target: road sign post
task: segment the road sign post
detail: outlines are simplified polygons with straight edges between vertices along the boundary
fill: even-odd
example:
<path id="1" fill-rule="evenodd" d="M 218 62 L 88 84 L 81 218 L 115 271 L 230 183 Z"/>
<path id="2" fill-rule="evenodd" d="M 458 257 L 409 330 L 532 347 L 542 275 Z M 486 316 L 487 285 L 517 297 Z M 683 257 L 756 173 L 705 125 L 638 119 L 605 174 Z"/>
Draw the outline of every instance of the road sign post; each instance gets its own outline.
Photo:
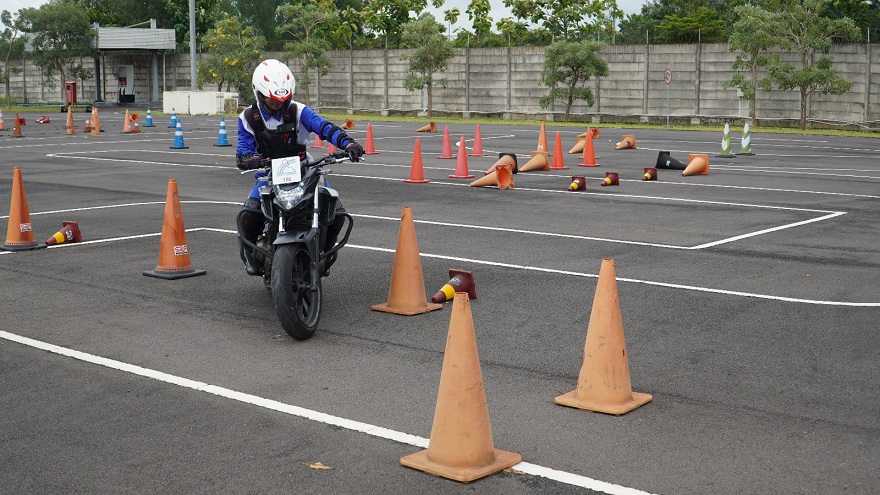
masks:
<path id="1" fill-rule="evenodd" d="M 669 127 L 670 100 L 670 87 L 672 79 L 672 72 L 670 68 L 666 68 L 664 72 L 664 82 L 667 87 L 667 105 L 666 122 L 666 126 Z"/>

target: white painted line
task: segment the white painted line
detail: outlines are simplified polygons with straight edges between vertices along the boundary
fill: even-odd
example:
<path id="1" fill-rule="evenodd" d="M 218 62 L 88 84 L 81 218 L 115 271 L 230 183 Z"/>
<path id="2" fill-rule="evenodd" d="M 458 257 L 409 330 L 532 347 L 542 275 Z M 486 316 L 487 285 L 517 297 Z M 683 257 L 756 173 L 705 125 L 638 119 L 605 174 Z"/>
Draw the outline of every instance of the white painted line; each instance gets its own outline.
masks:
<path id="1" fill-rule="evenodd" d="M 177 376 L 162 372 L 40 341 L 0 330 L 0 338 L 67 357 L 131 374 L 221 397 L 279 412 L 324 424 L 331 425 L 423 449 L 428 447 L 430 439 L 422 437 L 293 405 Z M 570 485 L 581 487 L 614 495 L 648 495 L 648 492 L 601 481 L 575 474 L 525 462 L 522 462 L 512 467 L 519 471 L 536 476 L 540 476 Z"/>

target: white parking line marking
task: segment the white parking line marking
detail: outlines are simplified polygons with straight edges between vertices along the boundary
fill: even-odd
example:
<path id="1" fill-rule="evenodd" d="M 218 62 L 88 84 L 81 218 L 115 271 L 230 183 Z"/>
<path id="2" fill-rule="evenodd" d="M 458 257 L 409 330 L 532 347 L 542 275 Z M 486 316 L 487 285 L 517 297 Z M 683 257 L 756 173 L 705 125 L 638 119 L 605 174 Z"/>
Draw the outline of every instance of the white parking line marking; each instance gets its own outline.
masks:
<path id="1" fill-rule="evenodd" d="M 293 405 L 189 379 L 112 359 L 94 355 L 0 330 L 0 338 L 45 351 L 131 374 L 229 399 L 325 424 L 331 425 L 423 449 L 428 447 L 430 439 L 422 437 Z M 517 470 L 531 475 L 543 477 L 567 484 L 603 492 L 614 495 L 640 495 L 649 493 L 642 491 L 606 482 L 575 474 L 525 462 L 512 466 Z"/>

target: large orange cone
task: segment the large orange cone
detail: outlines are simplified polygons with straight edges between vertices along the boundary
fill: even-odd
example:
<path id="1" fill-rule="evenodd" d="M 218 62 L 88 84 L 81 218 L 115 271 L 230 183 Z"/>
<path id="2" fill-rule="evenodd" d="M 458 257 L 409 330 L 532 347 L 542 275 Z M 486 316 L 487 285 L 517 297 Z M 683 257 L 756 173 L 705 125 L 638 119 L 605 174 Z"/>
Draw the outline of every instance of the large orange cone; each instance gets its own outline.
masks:
<path id="1" fill-rule="evenodd" d="M 355 128 L 355 126 L 353 120 L 347 119 L 344 124 L 343 124 L 339 127 L 342 129 L 351 130 Z"/>
<path id="2" fill-rule="evenodd" d="M 444 127 L 444 134 L 443 138 L 441 154 L 436 158 L 446 159 L 450 159 L 457 158 L 452 154 L 450 137 L 448 127 L 448 125 Z"/>
<path id="3" fill-rule="evenodd" d="M 546 122 L 542 121 L 539 133 L 539 139 L 537 147 L 533 155 L 533 157 L 535 153 L 549 153 L 549 149 L 546 134 L 546 128 L 545 123 Z"/>
<path id="4" fill-rule="evenodd" d="M 499 153 L 499 159 L 490 169 L 486 171 L 484 176 L 470 183 L 470 186 L 475 187 L 495 186 L 500 190 L 515 188 L 513 174 L 517 173 L 516 155 L 508 153 Z"/>
<path id="5" fill-rule="evenodd" d="M 584 176 L 573 176 L 572 181 L 568 188 L 568 191 L 580 191 L 586 189 L 586 180 Z"/>
<path id="6" fill-rule="evenodd" d="M 124 119 L 123 125 L 123 129 L 122 133 L 128 134 L 130 133 L 134 133 L 131 122 L 130 114 L 128 109 L 126 109 Z"/>
<path id="7" fill-rule="evenodd" d="M 2 109 L 0 109 L 0 131 L 5 131 L 6 129 L 6 127 L 3 118 Z"/>
<path id="8" fill-rule="evenodd" d="M 583 359 L 576 389 L 555 398 L 555 403 L 576 408 L 618 415 L 628 412 L 652 400 L 651 394 L 632 392 L 621 314 L 613 259 L 606 258 L 602 261 L 588 327 Z"/>
<path id="9" fill-rule="evenodd" d="M 165 279 L 176 279 L 206 274 L 204 270 L 193 269 L 191 264 L 176 180 L 170 179 L 168 185 L 158 261 L 157 267 L 153 270 L 144 271 L 142 275 Z"/>
<path id="10" fill-rule="evenodd" d="M 467 293 L 471 300 L 477 297 L 475 291 L 475 286 L 472 272 L 463 270 L 449 269 L 448 271 L 450 279 L 430 300 L 434 303 L 441 303 L 453 300 L 456 293 L 461 292 Z"/>
<path id="11" fill-rule="evenodd" d="M 414 148 L 411 170 L 409 179 L 405 179 L 404 182 L 409 183 L 427 183 L 431 181 L 424 178 L 424 175 L 422 157 L 420 142 L 420 138 L 416 138 Z"/>
<path id="12" fill-rule="evenodd" d="M 76 134 L 75 126 L 74 124 L 72 112 L 72 107 L 68 106 L 67 114 L 66 129 L 66 135 L 72 135 Z"/>
<path id="13" fill-rule="evenodd" d="M 477 124 L 475 133 L 474 142 L 472 153 L 469 153 L 468 156 L 487 156 L 483 151 L 482 144 L 480 124 Z"/>
<path id="14" fill-rule="evenodd" d="M 447 176 L 450 178 L 474 178 L 474 175 L 469 173 L 467 159 L 467 153 L 464 136 L 460 138 L 455 174 Z"/>
<path id="15" fill-rule="evenodd" d="M 22 123 L 22 119 L 20 119 L 18 114 L 16 112 L 15 122 L 14 120 L 13 128 L 13 132 L 12 136 L 15 137 L 23 137 L 22 130 L 21 131 Z"/>
<path id="16" fill-rule="evenodd" d="M 565 170 L 569 168 L 564 165 L 564 159 L 562 151 L 562 146 L 560 133 L 558 130 L 556 133 L 551 165 L 549 170 Z"/>
<path id="17" fill-rule="evenodd" d="M 512 153 L 502 153 L 504 152 L 498 154 L 499 160 L 495 162 L 492 167 L 485 171 L 484 174 L 489 174 L 498 169 L 498 167 L 506 167 L 510 170 L 512 174 L 517 174 L 518 172 L 517 155 Z"/>
<path id="18" fill-rule="evenodd" d="M 411 208 L 403 207 L 394 261 L 392 269 L 390 289 L 387 302 L 371 306 L 373 310 L 410 316 L 443 308 L 441 304 L 427 303 L 424 282 Z"/>
<path id="19" fill-rule="evenodd" d="M 365 148 L 365 154 L 371 155 L 374 154 L 379 154 L 375 149 L 374 143 L 371 123 L 368 123 L 367 127 L 364 150 Z"/>
<path id="20" fill-rule="evenodd" d="M 91 135 L 99 136 L 102 131 L 98 109 L 95 105 L 92 110 Z"/>
<path id="21" fill-rule="evenodd" d="M 707 154 L 689 154 L 689 163 L 681 175 L 683 176 L 698 175 L 707 175 L 710 173 L 709 166 L 709 158 Z"/>
<path id="22" fill-rule="evenodd" d="M 36 242 L 32 228 L 24 185 L 19 167 L 14 167 L 12 188 L 6 240 L 0 249 L 8 251 L 17 251 L 37 249 L 47 247 Z"/>
<path id="23" fill-rule="evenodd" d="M 645 167 L 644 170 L 644 175 L 642 179 L 644 181 L 653 181 L 657 180 L 658 175 L 657 169 L 653 167 Z"/>
<path id="24" fill-rule="evenodd" d="M 427 449 L 403 457 L 400 461 L 402 465 L 461 482 L 469 482 L 498 472 L 521 462 L 522 455 L 494 448 L 488 409 L 481 372 L 468 293 L 458 292 L 454 298 L 429 444 Z"/>
<path id="25" fill-rule="evenodd" d="M 532 155 L 531 159 L 519 169 L 520 172 L 541 171 L 550 170 L 550 160 L 549 153 L 545 152 L 540 152 L 534 151 Z"/>
<path id="26" fill-rule="evenodd" d="M 583 151 L 582 163 L 578 166 L 591 167 L 597 167 L 601 165 L 596 162 L 594 147 L 593 138 L 592 133 L 587 133 L 584 140 L 585 145 Z"/>
<path id="27" fill-rule="evenodd" d="M 621 141 L 616 144 L 615 148 L 616 150 L 629 149 L 636 149 L 636 141 L 634 135 L 625 135 L 621 137 Z"/>
<path id="28" fill-rule="evenodd" d="M 416 130 L 416 132 L 424 132 L 435 133 L 437 132 L 436 123 L 434 122 L 428 122 L 430 123 Z"/>
<path id="29" fill-rule="evenodd" d="M 587 135 L 590 135 L 593 139 L 600 138 L 600 133 L 598 128 L 594 128 L 588 127 L 586 132 L 579 134 L 576 138 L 576 144 L 569 150 L 568 154 L 574 154 L 581 153 L 584 151 L 586 139 Z"/>
<path id="30" fill-rule="evenodd" d="M 600 186 L 619 185 L 619 174 L 615 172 L 606 172 L 606 176 Z"/>
<path id="31" fill-rule="evenodd" d="M 63 221 L 62 223 L 63 227 L 51 237 L 44 242 L 48 246 L 65 243 L 73 243 L 82 242 L 83 239 L 77 222 L 73 221 Z"/>

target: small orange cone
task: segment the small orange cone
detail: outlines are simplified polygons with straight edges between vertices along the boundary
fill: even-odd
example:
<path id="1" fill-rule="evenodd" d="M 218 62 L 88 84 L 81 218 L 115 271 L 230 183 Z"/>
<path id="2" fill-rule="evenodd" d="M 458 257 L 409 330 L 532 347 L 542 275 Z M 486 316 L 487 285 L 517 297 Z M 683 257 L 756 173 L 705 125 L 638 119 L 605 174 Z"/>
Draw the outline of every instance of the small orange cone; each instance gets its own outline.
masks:
<path id="1" fill-rule="evenodd" d="M 483 151 L 482 144 L 480 124 L 477 124 L 475 133 L 474 142 L 472 153 L 468 154 L 468 156 L 487 156 Z"/>
<path id="2" fill-rule="evenodd" d="M 413 155 L 410 175 L 409 179 L 405 179 L 404 182 L 409 183 L 427 183 L 431 181 L 424 178 L 424 176 L 420 139 L 416 137 Z"/>
<path id="3" fill-rule="evenodd" d="M 63 221 L 62 223 L 63 227 L 51 237 L 44 242 L 48 246 L 65 243 L 73 243 L 82 242 L 83 239 L 77 222 L 73 221 Z"/>
<path id="4" fill-rule="evenodd" d="M 615 148 L 616 150 L 629 149 L 636 149 L 636 141 L 634 135 L 625 135 L 621 137 L 621 141 L 616 144 Z"/>
<path id="5" fill-rule="evenodd" d="M 467 293 L 470 299 L 474 299 L 477 297 L 475 291 L 475 286 L 472 272 L 468 271 L 453 269 L 448 270 L 450 280 L 430 299 L 434 303 L 441 303 L 453 300 L 456 293 L 461 292 Z"/>
<path id="6" fill-rule="evenodd" d="M 458 292 L 454 298 L 429 444 L 427 449 L 402 457 L 400 461 L 402 465 L 432 474 L 465 483 L 499 472 L 522 461 L 520 454 L 494 448 L 488 409 L 482 377 L 468 293 Z"/>
<path id="7" fill-rule="evenodd" d="M 10 204 L 10 213 L 8 219 L 6 242 L 0 248 L 7 251 L 17 251 L 39 249 L 47 246 L 36 243 L 33 231 L 21 172 L 19 167 L 14 167 L 12 188 Z"/>
<path id="8" fill-rule="evenodd" d="M 329 140 L 327 148 L 328 152 L 327 151 L 326 155 L 330 155 L 339 149 L 331 142 Z"/>
<path id="9" fill-rule="evenodd" d="M 76 133 L 72 112 L 72 107 L 68 106 L 67 114 L 66 129 L 66 135 L 75 135 Z"/>
<path id="10" fill-rule="evenodd" d="M 206 271 L 193 269 L 191 264 L 176 179 L 169 179 L 160 245 L 160 250 L 157 267 L 153 270 L 144 271 L 142 275 L 169 280 L 195 276 L 204 275 Z"/>
<path id="11" fill-rule="evenodd" d="M 552 165 L 550 166 L 550 170 L 566 170 L 569 168 L 564 165 L 564 158 L 562 152 L 561 136 L 559 131 L 556 132 L 554 147 L 553 150 L 552 161 Z"/>
<path id="12" fill-rule="evenodd" d="M 619 174 L 615 172 L 606 172 L 606 176 L 600 186 L 619 185 Z"/>
<path id="13" fill-rule="evenodd" d="M 473 178 L 474 176 L 469 173 L 467 159 L 467 151 L 464 136 L 461 136 L 458 153 L 455 174 L 447 176 L 450 178 Z"/>
<path id="14" fill-rule="evenodd" d="M 410 316 L 443 308 L 441 304 L 427 303 L 424 282 L 411 208 L 403 207 L 394 262 L 392 267 L 391 282 L 387 302 L 371 306 L 373 310 Z"/>
<path id="15" fill-rule="evenodd" d="M 568 191 L 578 191 L 586 189 L 586 181 L 585 177 L 581 176 L 573 176 L 572 181 L 568 188 Z"/>
<path id="16" fill-rule="evenodd" d="M 587 133 L 584 140 L 585 145 L 584 146 L 582 163 L 578 166 L 591 167 L 596 167 L 600 166 L 596 161 L 595 157 L 594 146 L 593 140 L 592 133 Z"/>
<path id="17" fill-rule="evenodd" d="M 84 133 L 90 133 L 91 131 L 91 120 L 89 119 L 87 119 L 84 125 L 83 130 Z"/>
<path id="18" fill-rule="evenodd" d="M 314 144 L 310 147 L 315 148 L 324 148 L 325 144 L 318 134 L 315 134 Z"/>
<path id="19" fill-rule="evenodd" d="M 373 136 L 371 123 L 368 123 L 367 127 L 364 150 L 365 148 L 365 154 L 371 155 L 375 154 L 379 154 L 379 152 L 375 151 Z"/>
<path id="20" fill-rule="evenodd" d="M 347 119 L 344 124 L 339 127 L 342 129 L 351 130 L 355 128 L 355 126 L 353 120 Z"/>
<path id="21" fill-rule="evenodd" d="M 539 171 L 543 171 L 550 170 L 550 160 L 549 153 L 536 151 L 533 152 L 530 160 L 519 169 L 520 172 Z"/>
<path id="22" fill-rule="evenodd" d="M 642 179 L 644 181 L 650 181 L 657 180 L 657 169 L 653 167 L 647 167 L 645 168 L 644 169 L 644 175 Z"/>
<path id="23" fill-rule="evenodd" d="M 621 315 L 613 259 L 606 258 L 602 261 L 588 327 L 583 359 L 576 389 L 555 398 L 556 404 L 609 414 L 620 415 L 630 411 L 652 400 L 652 395 L 632 391 Z"/>
<path id="24" fill-rule="evenodd" d="M 91 131 L 91 135 L 100 136 L 101 131 L 102 132 L 98 110 L 98 109 L 95 105 L 92 110 L 92 121 L 91 125 L 92 127 Z"/>
<path id="25" fill-rule="evenodd" d="M 546 128 L 545 123 L 546 122 L 542 121 L 539 133 L 539 139 L 537 147 L 534 153 L 548 153 L 549 151 L 546 134 Z"/>
<path id="26" fill-rule="evenodd" d="M 423 132 L 436 133 L 437 131 L 436 125 L 435 122 L 428 122 L 430 123 L 416 130 L 416 132 Z"/>
<path id="27" fill-rule="evenodd" d="M 130 110 L 126 109 L 124 119 L 123 125 L 123 129 L 122 133 L 129 134 L 129 133 L 133 133 L 129 111 Z"/>
<path id="28" fill-rule="evenodd" d="M 23 119 L 20 119 L 17 113 L 16 112 L 15 122 L 14 120 L 13 128 L 13 132 L 12 137 L 23 137 L 22 131 L 21 128 Z"/>
<path id="29" fill-rule="evenodd" d="M 450 137 L 448 127 L 448 125 L 444 127 L 444 134 L 443 138 L 441 154 L 436 158 L 446 159 L 450 159 L 457 158 L 452 154 Z"/>
<path id="30" fill-rule="evenodd" d="M 3 118 L 2 109 L 0 109 L 0 131 L 5 131 L 6 129 L 6 127 Z"/>
<path id="31" fill-rule="evenodd" d="M 709 166 L 709 158 L 707 154 L 689 154 L 689 163 L 681 175 L 683 176 L 698 175 L 707 175 L 710 173 Z"/>
<path id="32" fill-rule="evenodd" d="M 133 113 L 130 116 L 130 120 L 132 124 L 133 128 L 132 131 L 133 133 L 137 133 L 141 132 L 139 125 L 139 118 L 137 114 Z"/>

